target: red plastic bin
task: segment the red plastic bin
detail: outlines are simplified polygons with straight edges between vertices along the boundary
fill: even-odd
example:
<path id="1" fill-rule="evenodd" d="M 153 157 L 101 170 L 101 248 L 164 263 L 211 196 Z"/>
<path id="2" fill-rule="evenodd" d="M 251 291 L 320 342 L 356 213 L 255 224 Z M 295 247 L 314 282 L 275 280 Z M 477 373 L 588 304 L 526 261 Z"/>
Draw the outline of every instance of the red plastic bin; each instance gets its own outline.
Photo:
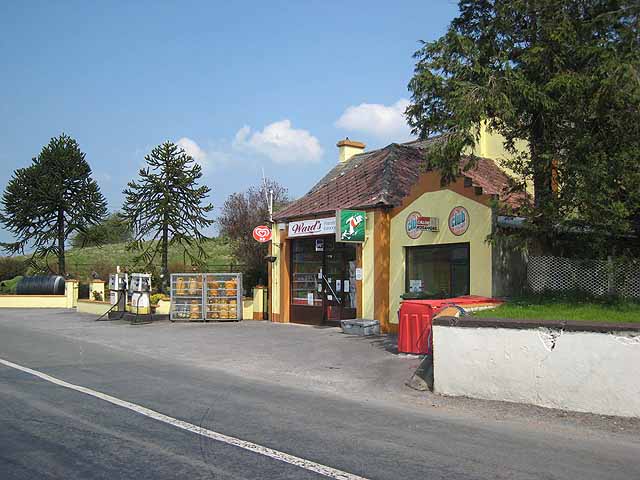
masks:
<path id="1" fill-rule="evenodd" d="M 432 337 L 431 330 L 434 311 L 434 306 L 424 301 L 416 300 L 406 300 L 401 303 L 399 313 L 398 344 L 398 352 L 405 353 L 428 355 L 432 355 Z"/>

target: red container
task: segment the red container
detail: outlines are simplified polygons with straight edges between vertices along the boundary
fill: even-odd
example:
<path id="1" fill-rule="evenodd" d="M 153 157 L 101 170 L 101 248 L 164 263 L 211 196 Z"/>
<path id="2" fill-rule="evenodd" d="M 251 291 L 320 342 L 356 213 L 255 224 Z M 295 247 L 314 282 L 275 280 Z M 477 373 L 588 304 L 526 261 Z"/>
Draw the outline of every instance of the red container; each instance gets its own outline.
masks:
<path id="1" fill-rule="evenodd" d="M 401 303 L 399 314 L 398 345 L 398 351 L 402 353 L 421 354 L 432 355 L 432 336 L 431 332 L 432 320 L 434 313 L 434 307 L 425 301 L 415 300 L 406 300 Z"/>

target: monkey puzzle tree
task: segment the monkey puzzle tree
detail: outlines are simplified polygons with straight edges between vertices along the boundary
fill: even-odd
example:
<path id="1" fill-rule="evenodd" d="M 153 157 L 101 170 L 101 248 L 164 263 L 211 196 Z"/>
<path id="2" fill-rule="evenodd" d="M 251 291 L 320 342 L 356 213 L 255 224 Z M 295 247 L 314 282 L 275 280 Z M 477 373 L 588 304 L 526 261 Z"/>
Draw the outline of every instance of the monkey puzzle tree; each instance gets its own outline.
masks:
<path id="1" fill-rule="evenodd" d="M 25 248 L 33 248 L 31 259 L 33 263 L 46 259 L 51 253 L 57 257 L 59 274 L 66 275 L 65 252 L 65 243 L 71 234 L 84 231 L 91 226 L 97 224 L 106 214 L 106 201 L 100 191 L 98 184 L 91 177 L 91 169 L 76 141 L 64 134 L 52 139 L 33 160 L 30 166 L 16 170 L 8 184 L 2 198 L 2 210 L 0 220 L 8 231 L 16 237 L 17 241 L 1 244 L 9 254 L 24 253 Z"/>
<path id="2" fill-rule="evenodd" d="M 128 249 L 141 251 L 133 262 L 142 262 L 150 268 L 158 255 L 160 255 L 162 279 L 159 289 L 165 293 L 168 282 L 168 250 L 170 245 L 180 245 L 185 256 L 194 264 L 201 265 L 207 257 L 201 242 L 206 238 L 200 231 L 214 223 L 206 216 L 213 209 L 213 205 L 204 203 L 211 189 L 206 186 L 198 186 L 198 181 L 202 176 L 202 168 L 176 144 L 168 141 L 153 149 L 145 158 L 147 166 L 139 170 L 139 180 L 129 182 L 127 187 L 123 192 L 125 196 L 123 215 L 133 227 L 134 240 L 128 245 Z"/>

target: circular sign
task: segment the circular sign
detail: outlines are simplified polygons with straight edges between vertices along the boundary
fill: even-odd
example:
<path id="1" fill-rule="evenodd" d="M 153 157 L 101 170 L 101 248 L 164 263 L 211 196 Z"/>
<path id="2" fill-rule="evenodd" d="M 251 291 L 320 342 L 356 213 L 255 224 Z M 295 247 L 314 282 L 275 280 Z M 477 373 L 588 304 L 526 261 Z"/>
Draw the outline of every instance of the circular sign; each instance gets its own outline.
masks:
<path id="1" fill-rule="evenodd" d="M 254 228 L 253 233 L 253 238 L 257 241 L 261 243 L 267 242 L 272 239 L 272 232 L 270 228 L 266 226 L 261 225 Z"/>
<path id="2" fill-rule="evenodd" d="M 452 233 L 457 236 L 463 235 L 468 229 L 470 220 L 469 215 L 467 209 L 461 206 L 457 206 L 451 210 L 448 221 L 449 228 Z"/>
<path id="3" fill-rule="evenodd" d="M 407 235 L 412 239 L 416 239 L 420 237 L 422 233 L 422 230 L 418 228 L 418 219 L 421 215 L 420 212 L 414 211 L 408 215 L 405 223 L 405 227 Z"/>

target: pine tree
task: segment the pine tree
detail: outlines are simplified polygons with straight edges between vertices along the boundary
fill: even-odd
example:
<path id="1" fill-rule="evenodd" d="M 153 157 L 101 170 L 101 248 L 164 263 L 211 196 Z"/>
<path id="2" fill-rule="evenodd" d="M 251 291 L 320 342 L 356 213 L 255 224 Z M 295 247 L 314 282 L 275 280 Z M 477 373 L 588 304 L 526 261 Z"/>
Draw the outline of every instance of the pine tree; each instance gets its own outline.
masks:
<path id="1" fill-rule="evenodd" d="M 106 215 L 106 202 L 95 180 L 91 178 L 91 169 L 76 141 L 63 133 L 50 141 L 28 167 L 16 170 L 8 184 L 2 198 L 2 211 L 0 218 L 5 227 L 18 239 L 14 242 L 2 243 L 3 248 L 11 254 L 24 253 L 25 249 L 34 249 L 30 260 L 37 266 L 41 260 L 46 261 L 48 256 L 52 254 L 58 258 L 58 274 L 66 275 L 65 252 L 65 243 L 71 234 L 84 231 L 89 227 L 98 223 Z"/>
<path id="2" fill-rule="evenodd" d="M 142 262 L 148 267 L 152 267 L 156 258 L 160 255 L 162 278 L 160 290 L 166 293 L 168 282 L 168 250 L 170 245 L 180 245 L 185 256 L 195 265 L 201 265 L 208 256 L 202 246 L 202 241 L 206 239 L 201 230 L 213 224 L 213 220 L 207 219 L 207 215 L 213 208 L 212 204 L 202 204 L 208 197 L 211 188 L 204 186 L 197 186 L 198 181 L 202 176 L 202 168 L 176 144 L 168 141 L 153 149 L 145 158 L 147 166 L 139 170 L 139 180 L 129 182 L 127 187 L 123 192 L 126 197 L 123 208 L 123 215 L 131 224 L 134 234 L 134 239 L 127 248 L 142 252 L 133 260 L 137 263 Z"/>
<path id="3" fill-rule="evenodd" d="M 640 3 L 635 0 L 461 0 L 459 17 L 454 19 L 445 35 L 432 42 L 426 42 L 416 53 L 415 74 L 408 85 L 413 99 L 406 113 L 414 132 L 424 138 L 441 133 L 445 141 L 438 143 L 430 155 L 430 161 L 443 172 L 443 181 L 450 181 L 458 172 L 461 155 L 474 149 L 483 122 L 506 139 L 505 147 L 514 155 L 508 166 L 524 180 L 530 180 L 534 186 L 534 205 L 528 212 L 530 234 L 550 246 L 558 240 L 559 232 L 591 232 L 574 238 L 571 242 L 594 242 L 605 249 L 612 244 L 608 239 L 634 232 L 633 220 L 640 212 L 640 95 Z M 515 147 L 524 142 L 529 148 L 522 153 Z"/>

